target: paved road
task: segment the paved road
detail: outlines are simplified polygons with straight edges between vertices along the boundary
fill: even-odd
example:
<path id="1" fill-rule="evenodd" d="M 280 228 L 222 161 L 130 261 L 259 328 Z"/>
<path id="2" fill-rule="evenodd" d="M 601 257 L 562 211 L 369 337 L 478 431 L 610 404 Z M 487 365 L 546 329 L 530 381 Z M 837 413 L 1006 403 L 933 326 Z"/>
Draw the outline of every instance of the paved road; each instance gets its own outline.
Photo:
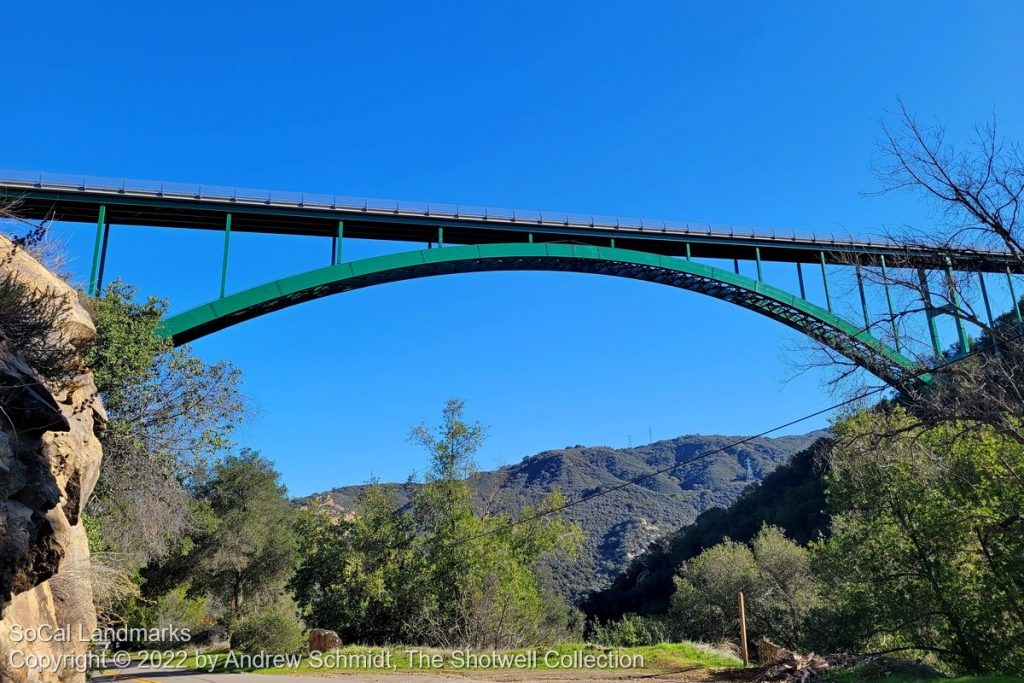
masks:
<path id="1" fill-rule="evenodd" d="M 601 681 L 605 683 L 644 679 L 668 682 L 701 683 L 709 681 L 708 670 L 698 667 L 660 674 L 618 671 L 513 671 L 443 673 L 429 674 L 405 672 L 393 673 L 336 673 L 331 676 L 251 674 L 245 673 L 212 673 L 182 669 L 161 669 L 130 667 L 125 669 L 109 670 L 91 679 L 91 683 L 339 683 L 450 683 L 454 681 L 464 681 L 468 683 L 528 683 L 536 681 L 544 683 L 580 683 L 584 681 Z M 716 679 L 716 683 L 726 683 L 721 679 Z"/>
<path id="2" fill-rule="evenodd" d="M 347 673 L 330 677 L 302 675 L 293 676 L 283 675 L 237 673 L 211 673 L 181 669 L 160 669 L 129 667 L 129 668 L 105 671 L 102 675 L 93 677 L 90 683 L 338 683 L 339 679 L 349 683 L 439 683 L 445 680 L 450 680 L 454 676 L 414 674 L 369 674 Z"/>

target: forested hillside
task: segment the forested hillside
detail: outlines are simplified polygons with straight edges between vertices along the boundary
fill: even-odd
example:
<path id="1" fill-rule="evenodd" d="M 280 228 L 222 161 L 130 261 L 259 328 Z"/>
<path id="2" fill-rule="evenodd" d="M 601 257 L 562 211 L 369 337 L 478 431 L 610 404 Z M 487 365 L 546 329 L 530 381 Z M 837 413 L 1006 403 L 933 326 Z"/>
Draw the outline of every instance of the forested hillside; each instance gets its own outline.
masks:
<path id="1" fill-rule="evenodd" d="M 562 594 L 576 599 L 591 590 L 603 588 L 655 539 L 695 520 L 699 514 L 712 508 L 728 506 L 750 484 L 761 480 L 794 454 L 810 446 L 822 433 L 817 432 L 805 435 L 761 438 L 648 479 L 642 483 L 592 500 L 566 511 L 565 520 L 577 523 L 586 534 L 577 558 L 558 557 L 549 566 L 555 587 Z M 730 445 L 743 437 L 689 435 L 628 449 L 580 446 L 543 452 L 510 466 L 472 475 L 474 502 L 478 510 L 514 515 L 524 506 L 537 504 L 557 489 L 570 501 Z M 356 503 L 365 486 L 347 486 L 317 496 L 341 517 L 356 509 Z M 418 484 L 393 484 L 388 487 L 406 501 Z"/>
<path id="2" fill-rule="evenodd" d="M 827 437 L 823 437 L 769 474 L 758 484 L 750 486 L 727 509 L 715 508 L 703 512 L 694 523 L 661 538 L 631 563 L 626 571 L 615 579 L 609 587 L 590 596 L 582 605 L 586 613 L 601 620 L 618 619 L 625 613 L 658 614 L 665 612 L 674 589 L 672 578 L 683 563 L 727 538 L 747 543 L 755 536 L 765 523 L 779 527 L 792 539 L 803 544 L 826 532 L 828 521 L 822 465 L 818 456 L 831 443 Z"/>

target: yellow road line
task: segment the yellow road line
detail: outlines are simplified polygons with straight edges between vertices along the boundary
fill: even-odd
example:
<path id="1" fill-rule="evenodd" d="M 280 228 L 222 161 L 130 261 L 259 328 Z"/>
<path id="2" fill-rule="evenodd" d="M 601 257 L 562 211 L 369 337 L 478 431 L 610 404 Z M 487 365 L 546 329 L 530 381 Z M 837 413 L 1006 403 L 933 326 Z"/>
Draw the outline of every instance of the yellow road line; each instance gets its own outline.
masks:
<path id="1" fill-rule="evenodd" d="M 136 677 L 132 677 L 124 679 L 121 678 L 122 675 L 116 671 L 104 670 L 103 675 L 110 676 L 112 681 L 124 680 L 127 681 L 132 681 L 140 683 L 158 683 L 157 681 Z"/>

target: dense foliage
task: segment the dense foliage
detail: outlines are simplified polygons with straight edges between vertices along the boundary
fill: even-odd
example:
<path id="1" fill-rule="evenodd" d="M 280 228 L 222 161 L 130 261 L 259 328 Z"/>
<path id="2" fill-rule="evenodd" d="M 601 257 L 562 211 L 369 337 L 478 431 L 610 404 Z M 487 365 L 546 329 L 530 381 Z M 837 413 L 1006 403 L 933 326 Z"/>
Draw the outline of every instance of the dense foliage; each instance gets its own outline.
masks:
<path id="1" fill-rule="evenodd" d="M 191 489 L 204 479 L 209 462 L 228 451 L 231 434 L 244 414 L 244 403 L 239 389 L 241 373 L 228 362 L 207 364 L 186 348 L 176 349 L 156 332 L 167 304 L 152 297 L 139 304 L 136 289 L 117 281 L 90 305 L 98 336 L 86 356 L 111 422 L 101 437 L 104 453 L 101 475 L 88 509 L 90 521 L 97 527 L 103 544 L 97 550 L 110 550 L 137 568 L 163 555 L 171 544 L 191 527 L 194 508 Z"/>
<path id="2" fill-rule="evenodd" d="M 684 527 L 652 544 L 648 550 L 633 561 L 629 568 L 606 589 L 590 595 L 581 605 L 588 615 L 603 622 L 620 619 L 626 613 L 665 614 L 675 587 L 673 578 L 682 564 L 728 538 L 741 542 L 750 542 L 765 523 L 780 528 L 798 543 L 805 543 L 822 535 L 829 528 L 821 457 L 831 443 L 829 439 L 822 439 L 767 475 L 761 483 L 748 487 L 736 501 L 726 508 L 714 508 L 701 514 L 693 524 Z"/>
<path id="3" fill-rule="evenodd" d="M 738 595 L 741 591 L 746 598 L 748 635 L 753 639 L 766 636 L 787 647 L 798 648 L 806 642 L 808 621 L 820 600 L 817 584 L 810 571 L 810 551 L 789 539 L 777 527 L 764 526 L 749 545 L 729 540 L 710 548 L 683 564 L 674 580 L 675 588 L 667 618 L 676 628 L 676 632 L 686 638 L 714 642 L 733 637 L 738 633 Z"/>
<path id="4" fill-rule="evenodd" d="M 536 517 L 562 501 L 557 495 L 549 497 L 541 509 L 525 509 L 517 522 L 503 515 L 483 516 L 473 511 L 471 490 L 467 478 L 472 469 L 472 457 L 484 438 L 482 426 L 464 421 L 462 402 L 454 399 L 445 406 L 442 423 L 435 434 L 421 427 L 413 431 L 413 438 L 430 452 L 432 468 L 409 506 L 400 506 L 386 490 L 375 487 L 365 489 L 355 515 L 334 521 L 317 509 L 307 512 L 303 546 L 304 558 L 291 585 L 310 625 L 335 630 L 347 641 L 376 643 L 412 642 L 443 647 L 516 647 L 559 640 L 570 628 L 570 610 L 539 580 L 538 565 L 543 558 L 558 549 L 570 549 L 578 543 L 578 530 L 554 517 Z"/>
<path id="5" fill-rule="evenodd" d="M 908 647 L 935 653 L 947 663 L 966 671 L 1024 671 L 1024 532 L 1021 511 L 1024 507 L 1024 446 L 990 428 L 962 423 L 925 428 L 899 407 L 855 415 L 838 425 L 839 444 L 833 453 L 833 471 L 829 478 L 829 500 L 833 515 L 833 535 L 816 548 L 816 564 L 831 600 L 846 618 L 847 629 L 828 634 L 883 648 Z"/>
<path id="6" fill-rule="evenodd" d="M 70 311 L 71 303 L 56 292 L 34 289 L 13 275 L 9 274 L 0 279 L 0 339 L 9 342 L 41 377 L 56 384 L 65 382 L 80 372 L 84 367 L 79 352 L 58 332 L 60 328 L 59 321 Z"/>
<path id="7" fill-rule="evenodd" d="M 629 486 L 590 500 L 587 504 L 564 511 L 565 520 L 579 526 L 584 536 L 578 552 L 571 557 L 557 552 L 542 562 L 557 592 L 573 601 L 605 586 L 656 538 L 693 521 L 699 514 L 711 508 L 728 506 L 752 483 L 758 481 L 815 441 L 818 433 L 758 439 L 728 449 L 737 437 L 706 435 L 689 435 L 624 449 L 578 446 L 549 450 L 492 471 L 474 471 L 469 478 L 476 513 L 495 513 L 519 517 L 524 507 L 540 505 L 556 489 L 571 501 L 597 490 L 614 489 L 633 479 L 648 476 L 639 486 Z M 356 511 L 364 485 L 341 487 L 319 497 L 340 515 Z M 398 506 L 409 502 L 415 495 L 420 483 L 383 484 Z M 657 470 L 721 449 L 715 454 L 665 474 L 655 475 Z M 664 582 L 670 592 L 672 569 L 667 570 Z M 755 534 L 760 524 L 753 524 L 749 533 Z"/>

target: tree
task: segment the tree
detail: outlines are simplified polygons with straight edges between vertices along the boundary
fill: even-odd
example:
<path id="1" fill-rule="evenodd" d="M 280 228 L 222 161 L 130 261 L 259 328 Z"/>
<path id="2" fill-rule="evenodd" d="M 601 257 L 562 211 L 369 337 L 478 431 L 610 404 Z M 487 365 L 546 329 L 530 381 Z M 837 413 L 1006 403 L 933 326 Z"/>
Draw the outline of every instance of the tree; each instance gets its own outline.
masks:
<path id="1" fill-rule="evenodd" d="M 380 485 L 367 488 L 353 516 L 328 522 L 321 510 L 310 510 L 303 525 L 303 559 L 292 586 L 309 622 L 370 643 L 414 642 L 441 647 L 516 647 L 553 640 L 568 627 L 569 611 L 563 602 L 542 585 L 538 577 L 539 561 L 557 548 L 573 548 L 579 543 L 579 530 L 549 516 L 563 501 L 554 495 L 538 509 L 524 508 L 517 523 L 504 516 L 481 516 L 474 511 L 471 482 L 474 454 L 484 440 L 484 427 L 464 420 L 464 402 L 454 398 L 446 403 L 436 432 L 420 426 L 412 431 L 411 439 L 429 449 L 432 466 L 409 506 L 402 506 Z"/>
<path id="2" fill-rule="evenodd" d="M 189 488 L 204 479 L 208 462 L 231 446 L 230 435 L 246 412 L 239 388 L 241 373 L 228 362 L 207 364 L 185 348 L 174 349 L 169 340 L 158 335 L 158 326 L 166 310 L 166 303 L 154 297 L 138 304 L 136 289 L 117 280 L 106 289 L 102 297 L 90 302 L 98 335 L 86 358 L 111 421 L 102 438 L 104 456 L 100 478 L 88 511 L 107 548 L 126 557 L 135 568 L 166 553 L 170 542 L 181 537 L 190 525 L 193 508 Z"/>
<path id="3" fill-rule="evenodd" d="M 810 552 L 785 536 L 780 528 L 765 525 L 749 545 L 727 540 L 706 550 L 683 565 L 675 578 L 676 591 L 671 600 L 668 618 L 685 638 L 712 642 L 735 637 L 738 632 L 738 592 L 745 593 L 749 634 L 753 637 L 766 636 L 788 647 L 796 648 L 804 644 L 811 616 L 820 603 L 819 587 L 810 569 Z"/>
<path id="4" fill-rule="evenodd" d="M 285 489 L 272 463 L 255 451 L 244 450 L 238 455 L 228 456 L 214 465 L 211 478 L 197 489 L 197 496 L 211 513 L 208 527 L 195 535 L 193 550 L 187 554 L 187 563 L 191 565 L 193 589 L 211 592 L 227 605 L 231 617 L 276 603 L 294 571 L 297 557 L 297 543 L 293 511 Z"/>
<path id="5" fill-rule="evenodd" d="M 1016 474 L 1024 464 L 1024 446 L 990 427 L 955 422 L 926 428 L 902 407 L 884 406 L 878 410 L 859 413 L 839 423 L 828 488 L 833 520 L 832 536 L 815 549 L 815 568 L 829 588 L 829 596 L 850 623 L 859 624 L 860 647 L 915 649 L 936 654 L 947 665 L 966 672 L 1019 671 L 1024 667 L 1024 604 L 1024 524 L 1021 517 L 1024 493 Z"/>
<path id="6" fill-rule="evenodd" d="M 880 184 L 878 194 L 905 193 L 918 197 L 934 209 L 935 224 L 927 228 L 905 226 L 888 228 L 885 238 L 902 245 L 969 257 L 983 251 L 998 251 L 1007 254 L 1012 265 L 1008 272 L 984 275 L 942 267 L 918 268 L 910 258 L 890 257 L 885 271 L 878 264 L 854 263 L 866 281 L 888 286 L 892 312 L 874 316 L 868 330 L 917 361 L 922 368 L 932 367 L 963 354 L 969 347 L 977 353 L 970 358 L 941 368 L 928 387 L 913 383 L 901 388 L 904 400 L 918 417 L 931 424 L 966 420 L 987 423 L 1024 444 L 1024 395 L 1018 389 L 1024 376 L 1024 331 L 1013 311 L 1003 313 L 983 304 L 982 287 L 993 287 L 993 275 L 1001 281 L 1011 272 L 1024 270 L 1024 218 L 1020 213 L 1024 184 L 1024 155 L 1019 145 L 1007 142 L 999 135 L 995 119 L 977 128 L 964 146 L 951 143 L 942 126 L 922 123 L 901 102 L 897 111 L 882 117 L 874 170 Z M 964 334 L 951 348 L 934 350 L 929 319 L 943 314 L 962 323 Z M 820 348 L 834 372 L 837 385 L 853 373 L 850 362 L 826 348 Z"/>
<path id="7" fill-rule="evenodd" d="M 409 510 L 403 510 L 393 495 L 382 486 L 370 486 L 361 493 L 357 514 L 333 520 L 325 509 L 316 504 L 300 512 L 299 537 L 301 563 L 290 583 L 298 603 L 305 607 L 305 619 L 310 626 L 329 628 L 338 632 L 344 642 L 384 643 L 389 642 L 412 642 L 411 624 L 423 595 L 423 559 L 416 547 L 417 525 Z"/>

